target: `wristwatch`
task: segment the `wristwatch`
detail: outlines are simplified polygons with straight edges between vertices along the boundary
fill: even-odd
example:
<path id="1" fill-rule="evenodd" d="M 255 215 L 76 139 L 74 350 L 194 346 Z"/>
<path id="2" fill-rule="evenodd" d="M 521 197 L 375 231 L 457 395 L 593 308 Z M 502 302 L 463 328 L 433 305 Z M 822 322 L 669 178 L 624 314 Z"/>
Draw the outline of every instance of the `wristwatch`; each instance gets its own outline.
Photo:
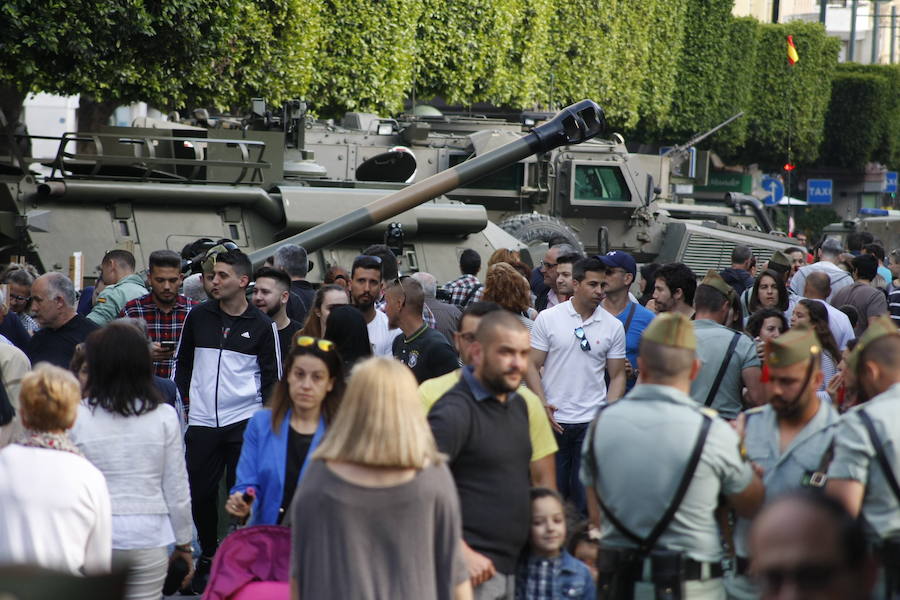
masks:
<path id="1" fill-rule="evenodd" d="M 175 545 L 175 550 L 179 552 L 193 554 L 194 550 L 191 544 L 187 543 L 189 544 Z"/>

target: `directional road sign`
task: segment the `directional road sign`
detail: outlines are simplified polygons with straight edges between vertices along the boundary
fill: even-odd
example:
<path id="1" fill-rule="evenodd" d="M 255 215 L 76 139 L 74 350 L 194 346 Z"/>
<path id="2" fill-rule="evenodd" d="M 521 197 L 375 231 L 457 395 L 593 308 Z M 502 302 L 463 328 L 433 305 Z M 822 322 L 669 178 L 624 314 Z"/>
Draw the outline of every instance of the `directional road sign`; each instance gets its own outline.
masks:
<path id="1" fill-rule="evenodd" d="M 884 193 L 898 193 L 898 172 L 891 172 L 889 171 L 885 173 L 885 182 Z"/>
<path id="2" fill-rule="evenodd" d="M 832 204 L 833 188 L 833 181 L 830 179 L 807 179 L 807 202 L 811 204 L 828 205 Z"/>
<path id="3" fill-rule="evenodd" d="M 765 205 L 776 205 L 784 196 L 784 186 L 780 179 L 769 176 L 762 177 L 761 187 L 765 190 L 766 194 L 763 199 Z"/>

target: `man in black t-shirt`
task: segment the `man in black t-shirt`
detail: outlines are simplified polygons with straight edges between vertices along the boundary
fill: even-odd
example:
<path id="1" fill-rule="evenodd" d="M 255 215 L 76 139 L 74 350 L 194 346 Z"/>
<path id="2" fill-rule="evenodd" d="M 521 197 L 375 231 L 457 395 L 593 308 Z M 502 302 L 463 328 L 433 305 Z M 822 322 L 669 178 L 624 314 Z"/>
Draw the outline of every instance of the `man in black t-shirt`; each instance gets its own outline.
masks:
<path id="1" fill-rule="evenodd" d="M 455 370 L 461 365 L 455 350 L 444 336 L 436 330 L 428 327 L 423 318 L 424 294 L 421 283 L 409 277 L 389 282 L 385 295 L 385 312 L 388 318 L 388 328 L 399 328 L 403 332 L 393 340 L 392 350 L 393 356 L 408 366 L 416 377 L 419 383 Z"/>
<path id="2" fill-rule="evenodd" d="M 72 281 L 62 273 L 52 272 L 37 278 L 32 285 L 31 297 L 35 317 L 41 328 L 30 340 L 25 351 L 33 365 L 43 361 L 68 369 L 77 344 L 83 342 L 88 335 L 99 327 L 75 311 L 75 291 Z"/>
<path id="3" fill-rule="evenodd" d="M 289 318 L 286 310 L 290 295 L 291 280 L 286 273 L 277 269 L 264 267 L 256 272 L 254 288 L 252 299 L 255 306 L 267 314 L 275 322 L 278 332 L 282 362 L 290 350 L 290 342 L 294 334 L 303 327 L 301 322 Z"/>
<path id="4" fill-rule="evenodd" d="M 516 392 L 528 367 L 530 352 L 529 333 L 516 316 L 506 311 L 495 311 L 485 315 L 477 328 L 471 350 L 472 365 L 464 368 L 459 382 L 438 400 L 427 416 L 439 450 L 446 454 L 459 496 L 463 525 L 463 551 L 476 598 L 513 600 L 514 594 L 515 568 L 520 551 L 526 542 L 530 530 L 529 469 L 532 449 L 530 441 L 528 411 L 524 400 Z"/>

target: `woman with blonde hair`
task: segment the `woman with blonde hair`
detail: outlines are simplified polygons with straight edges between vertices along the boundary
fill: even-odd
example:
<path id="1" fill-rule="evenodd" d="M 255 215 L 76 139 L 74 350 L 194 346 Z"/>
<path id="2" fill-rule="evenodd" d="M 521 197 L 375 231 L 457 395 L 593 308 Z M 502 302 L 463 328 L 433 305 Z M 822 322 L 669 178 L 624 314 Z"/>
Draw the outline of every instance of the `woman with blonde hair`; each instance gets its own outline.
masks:
<path id="1" fill-rule="evenodd" d="M 110 571 L 112 548 L 112 521 L 110 497 L 104 476 L 69 439 L 66 433 L 75 421 L 81 396 L 79 384 L 73 375 L 58 367 L 43 363 L 22 379 L 20 397 L 20 417 L 26 433 L 20 440 L 0 451 L 0 541 L 0 564 L 31 564 L 75 574 L 99 574 Z"/>
<path id="2" fill-rule="evenodd" d="M 459 503 L 453 480 L 443 457 L 438 451 L 418 398 L 416 381 L 408 367 L 390 358 L 374 357 L 356 365 L 337 415 L 298 488 L 292 507 L 292 594 L 294 598 L 410 598 L 471 599 L 471 589 L 461 547 L 461 521 Z M 338 563 L 348 568 L 334 569 Z"/>
<path id="3" fill-rule="evenodd" d="M 515 314 L 530 332 L 533 324 L 531 301 L 531 291 L 527 280 L 511 265 L 507 263 L 497 263 L 489 268 L 485 281 L 485 286 L 482 300 L 496 303 L 505 309 Z"/>

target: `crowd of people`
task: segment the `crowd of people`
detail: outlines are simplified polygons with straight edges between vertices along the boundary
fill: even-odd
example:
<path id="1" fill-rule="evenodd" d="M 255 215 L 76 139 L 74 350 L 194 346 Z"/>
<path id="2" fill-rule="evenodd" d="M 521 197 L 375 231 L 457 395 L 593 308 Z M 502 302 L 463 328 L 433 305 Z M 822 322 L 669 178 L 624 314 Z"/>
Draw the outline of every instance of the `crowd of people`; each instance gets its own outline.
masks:
<path id="1" fill-rule="evenodd" d="M 304 248 L 285 244 L 258 270 L 236 245 L 224 239 L 203 252 L 196 274 L 185 276 L 182 255 L 165 249 L 151 252 L 144 272 L 128 250 L 112 249 L 102 257 L 97 284 L 80 292 L 66 275 L 14 264 L 0 274 L 5 291 L 0 336 L 0 493 L 0 571 L 33 564 L 82 577 L 118 571 L 126 574 L 125 598 L 157 600 L 166 592 L 220 598 L 434 598 L 461 599 L 894 597 L 900 590 L 900 259 L 872 239 L 853 233 L 846 243 L 826 238 L 816 248 L 794 247 L 768 255 L 736 245 L 728 269 L 697 274 L 685 263 L 639 265 L 626 251 L 586 256 L 568 244 L 551 245 L 536 268 L 513 249 L 498 249 L 486 261 L 471 248 L 459 253 L 460 277 L 443 284 L 428 272 L 401 275 L 402 266 L 387 245 L 369 246 L 347 266 L 330 265 L 321 286 L 307 281 L 309 262 Z M 290 530 L 290 560 L 275 556 L 276 539 L 250 546 L 237 561 L 225 546 Z"/>

